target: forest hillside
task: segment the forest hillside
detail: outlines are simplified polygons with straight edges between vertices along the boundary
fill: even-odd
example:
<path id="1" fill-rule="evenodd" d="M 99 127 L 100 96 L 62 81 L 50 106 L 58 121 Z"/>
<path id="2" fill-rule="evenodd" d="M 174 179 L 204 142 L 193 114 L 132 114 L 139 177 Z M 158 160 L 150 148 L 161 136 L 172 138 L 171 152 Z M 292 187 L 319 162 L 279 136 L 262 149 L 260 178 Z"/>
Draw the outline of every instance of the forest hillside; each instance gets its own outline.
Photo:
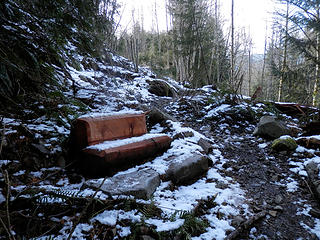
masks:
<path id="1" fill-rule="evenodd" d="M 180 45 L 162 48 L 163 58 L 172 67 L 171 71 L 158 72 L 168 68 L 155 64 L 150 68 L 139 65 L 144 53 L 138 50 L 136 38 L 120 39 L 116 35 L 118 7 L 117 0 L 84 0 L 36 1 L 5 0 L 0 3 L 0 97 L 1 101 L 0 120 L 1 131 L 0 154 L 0 239 L 235 239 L 320 239 L 320 212 L 319 203 L 320 127 L 317 100 L 312 107 L 312 90 L 305 102 L 301 93 L 291 96 L 293 103 L 265 100 L 264 91 L 250 91 L 250 97 L 242 88 L 246 78 L 235 65 L 242 63 L 228 54 L 229 47 L 221 42 L 218 54 L 215 48 L 205 57 L 204 45 L 186 49 L 181 47 L 188 42 L 177 39 L 167 41 Z M 96 119 L 129 115 L 146 115 L 146 128 L 150 136 L 170 137 L 170 146 L 154 156 L 127 165 L 108 175 L 95 174 L 104 170 L 90 162 L 83 168 L 80 161 L 72 150 L 72 134 L 77 119 Z M 178 24 L 184 23 L 176 11 L 189 7 L 178 5 L 179 1 L 170 1 L 170 9 Z M 186 3 L 195 3 L 199 8 L 195 19 L 203 19 L 205 1 L 180 1 Z M 196 35 L 205 37 L 202 32 L 193 29 L 182 36 L 189 40 Z M 288 84 L 283 77 L 283 93 L 301 89 Z M 317 68 L 308 57 L 310 72 L 306 66 L 301 74 L 315 73 Z M 286 62 L 295 61 L 289 52 L 291 42 L 288 37 Z M 117 148 L 122 139 L 102 143 Z M 252 62 L 264 62 L 267 55 L 256 57 Z M 129 57 L 119 48 L 121 43 L 128 48 Z M 158 35 L 159 39 L 175 36 L 165 33 Z M 301 7 L 309 9 L 311 2 L 304 1 Z M 153 43 L 161 44 L 155 40 L 153 33 L 149 33 Z M 217 62 L 213 57 L 225 55 Z M 144 64 L 153 62 L 146 57 Z M 136 140 L 124 139 L 129 144 Z M 187 16 L 191 12 L 183 11 Z"/>

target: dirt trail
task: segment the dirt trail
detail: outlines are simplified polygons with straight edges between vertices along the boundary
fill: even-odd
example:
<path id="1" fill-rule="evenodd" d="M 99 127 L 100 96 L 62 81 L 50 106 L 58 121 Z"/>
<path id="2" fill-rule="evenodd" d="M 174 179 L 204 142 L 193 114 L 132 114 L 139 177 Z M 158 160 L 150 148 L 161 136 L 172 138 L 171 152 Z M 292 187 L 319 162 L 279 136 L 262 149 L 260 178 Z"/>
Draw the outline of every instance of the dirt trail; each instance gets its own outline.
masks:
<path id="1" fill-rule="evenodd" d="M 199 113 L 193 108 L 186 106 L 180 105 L 179 109 L 185 109 L 184 114 L 178 114 L 168 106 L 168 100 L 164 103 L 158 102 L 157 105 L 167 106 L 166 110 L 177 119 L 201 133 L 205 135 L 217 144 L 225 159 L 229 159 L 224 165 L 224 175 L 232 178 L 241 185 L 241 188 L 246 192 L 248 204 L 252 213 L 258 213 L 266 209 L 267 216 L 253 223 L 249 230 L 243 232 L 238 239 L 318 239 L 316 235 L 307 230 L 308 226 L 313 230 L 315 223 L 315 218 L 309 214 L 310 209 L 319 209 L 319 206 L 310 189 L 307 178 L 290 171 L 290 162 L 301 162 L 305 160 L 296 156 L 289 152 L 276 153 L 271 151 L 270 143 L 252 136 L 252 133 L 256 123 L 251 121 L 235 122 L 242 127 L 234 127 L 231 119 L 223 130 L 218 127 L 221 122 L 209 121 L 205 121 L 199 122 Z M 238 222 L 248 220 L 239 216 Z M 261 143 L 265 143 L 265 147 L 258 147 Z"/>
<path id="2" fill-rule="evenodd" d="M 308 211 L 307 206 L 303 203 L 306 203 L 312 207 L 317 207 L 317 203 L 310 192 L 306 181 L 296 174 L 289 170 L 288 159 L 292 157 L 290 153 L 285 153 L 281 154 L 275 153 L 271 153 L 267 148 L 265 151 L 260 149 L 255 139 L 245 138 L 237 145 L 225 142 L 225 148 L 221 149 L 225 158 L 230 159 L 227 163 L 230 170 L 226 170 L 226 174 L 234 178 L 247 193 L 248 203 L 254 213 L 263 210 L 269 211 L 267 217 L 253 225 L 256 229 L 255 236 L 265 235 L 267 239 L 318 239 L 315 235 L 306 230 L 302 225 L 303 223 L 309 226 L 313 226 L 314 218 L 299 213 L 302 211 Z M 287 186 L 293 180 L 299 183 L 297 191 L 289 191 Z M 248 236 L 247 232 L 242 237 Z"/>

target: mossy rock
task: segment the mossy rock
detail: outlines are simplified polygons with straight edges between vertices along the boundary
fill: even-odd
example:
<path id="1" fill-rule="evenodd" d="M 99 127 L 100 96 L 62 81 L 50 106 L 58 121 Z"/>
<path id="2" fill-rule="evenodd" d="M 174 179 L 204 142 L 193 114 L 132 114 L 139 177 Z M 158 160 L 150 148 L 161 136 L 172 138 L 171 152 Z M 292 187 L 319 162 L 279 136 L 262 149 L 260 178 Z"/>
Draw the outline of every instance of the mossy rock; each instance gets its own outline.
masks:
<path id="1" fill-rule="evenodd" d="M 174 97 L 176 96 L 176 92 L 175 91 L 170 85 L 165 82 L 161 80 L 152 80 L 154 81 L 149 81 L 149 84 L 150 86 L 148 90 L 149 92 L 158 96 L 165 97 Z"/>
<path id="2" fill-rule="evenodd" d="M 298 146 L 295 140 L 289 136 L 284 138 L 279 138 L 273 141 L 271 148 L 276 151 L 294 151 Z"/>

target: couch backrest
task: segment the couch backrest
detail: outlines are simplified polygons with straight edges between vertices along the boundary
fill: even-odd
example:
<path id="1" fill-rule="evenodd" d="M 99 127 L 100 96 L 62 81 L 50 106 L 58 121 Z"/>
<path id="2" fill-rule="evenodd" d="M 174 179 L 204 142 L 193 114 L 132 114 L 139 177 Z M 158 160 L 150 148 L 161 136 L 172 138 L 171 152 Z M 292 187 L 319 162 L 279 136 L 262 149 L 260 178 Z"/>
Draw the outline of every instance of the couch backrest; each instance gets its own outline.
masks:
<path id="1" fill-rule="evenodd" d="M 146 121 L 145 114 L 124 114 L 122 115 L 115 115 L 99 117 L 86 117 L 77 119 L 73 124 L 72 133 L 73 142 L 76 144 L 78 149 L 82 149 L 82 148 L 109 140 L 122 139 L 142 135 L 147 133 L 146 125 Z"/>

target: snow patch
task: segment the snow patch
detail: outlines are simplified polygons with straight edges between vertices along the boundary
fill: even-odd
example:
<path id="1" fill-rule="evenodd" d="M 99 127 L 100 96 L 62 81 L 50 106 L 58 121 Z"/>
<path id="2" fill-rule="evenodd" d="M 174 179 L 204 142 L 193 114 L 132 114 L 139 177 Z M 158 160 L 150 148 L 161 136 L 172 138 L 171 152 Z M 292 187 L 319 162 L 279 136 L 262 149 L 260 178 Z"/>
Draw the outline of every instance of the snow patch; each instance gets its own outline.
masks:
<path id="1" fill-rule="evenodd" d="M 216 108 L 215 108 L 208 112 L 206 116 L 205 117 L 205 118 L 209 118 L 212 117 L 217 116 L 219 112 L 222 112 L 230 109 L 231 105 L 227 104 L 221 104 L 221 105 Z"/>
<path id="2" fill-rule="evenodd" d="M 302 226 L 310 232 L 314 234 L 320 239 L 320 219 L 315 219 L 314 222 L 314 227 L 312 228 L 304 223 L 302 222 L 300 222 L 301 227 Z"/>
<path id="3" fill-rule="evenodd" d="M 258 147 L 262 149 L 266 148 L 268 145 L 267 143 L 261 143 L 263 144 L 259 144 Z"/>
<path id="4" fill-rule="evenodd" d="M 298 190 L 298 182 L 291 178 L 288 178 L 289 181 L 291 181 L 287 183 L 287 191 L 290 192 L 294 192 Z"/>
<path id="5" fill-rule="evenodd" d="M 170 221 L 166 222 L 162 220 L 156 219 L 147 219 L 145 222 L 151 225 L 153 225 L 157 227 L 156 231 L 159 232 L 165 231 L 169 231 L 177 229 L 183 225 L 184 223 L 184 219 L 177 219 L 176 221 L 172 222 Z"/>
<path id="6" fill-rule="evenodd" d="M 102 224 L 104 224 L 110 226 L 115 226 L 117 222 L 118 214 L 119 211 L 117 210 L 110 210 L 106 211 L 102 212 L 104 213 L 99 214 L 90 220 L 92 222 L 98 221 L 99 222 Z"/>
<path id="7" fill-rule="evenodd" d="M 131 233 L 130 227 L 123 227 L 119 225 L 118 225 L 115 227 L 119 230 L 118 232 L 120 237 L 123 237 L 121 238 L 129 236 Z"/>
<path id="8" fill-rule="evenodd" d="M 117 223 L 117 221 L 128 220 L 129 220 L 133 223 L 141 221 L 141 215 L 137 210 L 133 210 L 129 212 L 126 212 L 122 210 L 107 210 L 100 214 L 99 214 L 90 220 L 91 222 L 95 222 L 97 221 L 103 224 L 110 226 L 115 226 Z"/>
<path id="9" fill-rule="evenodd" d="M 80 116 L 79 118 L 90 118 L 107 117 L 119 115 L 134 114 L 140 114 L 144 113 L 143 111 L 129 110 L 119 110 L 121 111 L 113 112 L 96 113 L 88 113 Z"/>
<path id="10" fill-rule="evenodd" d="M 90 146 L 85 149 L 93 149 L 101 151 L 108 149 L 114 148 L 125 145 L 143 141 L 146 140 L 150 140 L 150 139 L 159 137 L 168 136 L 164 134 L 147 134 L 137 137 L 135 137 L 124 139 L 115 140 L 111 141 L 106 141 L 102 143 Z"/>

